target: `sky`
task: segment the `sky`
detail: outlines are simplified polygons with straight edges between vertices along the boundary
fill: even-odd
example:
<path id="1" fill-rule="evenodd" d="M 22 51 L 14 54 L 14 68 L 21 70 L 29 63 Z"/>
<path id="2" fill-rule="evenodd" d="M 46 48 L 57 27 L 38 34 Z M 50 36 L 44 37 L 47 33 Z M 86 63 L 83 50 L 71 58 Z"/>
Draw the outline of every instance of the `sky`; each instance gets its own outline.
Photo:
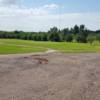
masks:
<path id="1" fill-rule="evenodd" d="M 12 31 L 16 30 L 29 31 L 46 31 L 50 29 L 51 27 L 55 26 L 61 29 L 64 28 L 69 27 L 69 28 L 74 26 L 75 25 L 85 24 L 88 29 L 90 29 L 95 30 L 100 29 L 100 0 L 0 0 L 0 30 Z"/>

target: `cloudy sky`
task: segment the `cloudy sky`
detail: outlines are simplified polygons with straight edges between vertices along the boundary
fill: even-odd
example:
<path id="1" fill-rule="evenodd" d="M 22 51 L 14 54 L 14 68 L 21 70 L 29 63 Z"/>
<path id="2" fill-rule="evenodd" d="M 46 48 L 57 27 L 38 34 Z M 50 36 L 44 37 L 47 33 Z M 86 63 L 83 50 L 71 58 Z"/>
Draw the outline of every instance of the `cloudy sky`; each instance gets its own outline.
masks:
<path id="1" fill-rule="evenodd" d="M 100 29 L 100 0 L 0 0 L 0 30 L 6 30 L 11 31 L 15 30 L 32 31 L 47 31 L 50 27 L 57 26 L 58 28 L 71 27 L 75 25 L 76 24 L 81 25 L 79 24 L 84 24 L 90 29 L 97 30 L 95 29 Z"/>

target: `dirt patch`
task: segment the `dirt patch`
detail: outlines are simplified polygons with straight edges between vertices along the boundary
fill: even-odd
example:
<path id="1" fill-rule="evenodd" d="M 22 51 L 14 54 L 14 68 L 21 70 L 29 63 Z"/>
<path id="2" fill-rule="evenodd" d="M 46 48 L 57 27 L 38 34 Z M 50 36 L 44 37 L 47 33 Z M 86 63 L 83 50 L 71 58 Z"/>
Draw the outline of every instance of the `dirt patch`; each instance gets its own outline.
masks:
<path id="1" fill-rule="evenodd" d="M 10 56 L 0 57 L 0 100 L 100 100 L 100 55 L 99 53 L 89 54 L 71 54 L 53 53 L 48 53 L 44 54 L 35 54 L 17 56 L 13 56 L 9 57 Z"/>
<path id="2" fill-rule="evenodd" d="M 38 58 L 33 58 L 39 61 L 37 62 L 40 64 L 48 64 L 48 60 L 46 58 L 42 58 L 36 57 Z"/>

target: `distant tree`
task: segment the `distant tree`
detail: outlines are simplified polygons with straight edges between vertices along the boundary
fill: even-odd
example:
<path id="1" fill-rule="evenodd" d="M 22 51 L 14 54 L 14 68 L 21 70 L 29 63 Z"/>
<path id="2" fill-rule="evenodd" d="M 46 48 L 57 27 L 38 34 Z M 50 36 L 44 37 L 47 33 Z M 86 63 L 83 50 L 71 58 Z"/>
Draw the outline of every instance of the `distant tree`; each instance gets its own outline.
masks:
<path id="1" fill-rule="evenodd" d="M 95 33 L 100 34 L 100 30 L 96 30 Z"/>
<path id="2" fill-rule="evenodd" d="M 85 29 L 85 25 L 81 24 L 83 25 L 80 25 L 80 31 L 84 31 Z"/>
<path id="3" fill-rule="evenodd" d="M 100 42 L 100 34 L 97 34 L 96 36 L 96 40 Z"/>
<path id="4" fill-rule="evenodd" d="M 79 35 L 78 34 L 76 38 L 77 42 L 82 43 L 87 43 L 87 40 L 85 36 L 80 34 Z"/>
<path id="5" fill-rule="evenodd" d="M 79 28 L 77 25 L 75 25 L 73 30 L 73 34 L 78 34 L 80 29 Z"/>
<path id="6" fill-rule="evenodd" d="M 62 37 L 60 31 L 57 27 L 54 27 L 52 28 L 47 32 L 51 34 L 49 34 L 49 39 L 50 41 L 54 41 L 58 42 L 62 41 Z"/>
<path id="7" fill-rule="evenodd" d="M 74 29 L 72 27 L 70 30 L 71 35 L 72 34 L 74 34 Z"/>
<path id="8" fill-rule="evenodd" d="M 51 29 L 47 32 L 50 33 L 52 34 L 53 33 L 58 33 L 59 31 L 57 27 L 52 27 L 54 28 L 49 28 Z"/>
<path id="9" fill-rule="evenodd" d="M 62 33 L 65 35 L 70 33 L 68 28 L 64 28 L 61 32 Z"/>
<path id="10" fill-rule="evenodd" d="M 48 36 L 45 32 L 42 37 L 43 42 L 44 41 L 48 41 Z"/>
<path id="11" fill-rule="evenodd" d="M 62 37 L 60 33 L 53 33 L 49 35 L 49 40 L 52 41 L 58 42 L 62 41 Z"/>
<path id="12" fill-rule="evenodd" d="M 17 34 L 22 33 L 22 31 L 19 31 L 15 30 L 14 33 Z"/>
<path id="13" fill-rule="evenodd" d="M 85 25 L 80 25 L 79 31 L 79 35 L 78 33 L 76 37 L 77 42 L 86 43 L 87 43 L 87 39 L 88 33 L 89 35 L 87 28 L 86 30 Z"/>
<path id="14" fill-rule="evenodd" d="M 63 41 L 72 42 L 72 41 L 85 43 L 89 42 L 91 43 L 96 40 L 99 41 L 100 41 L 100 30 L 95 31 L 89 30 L 86 29 L 85 25 L 79 25 L 81 26 L 76 25 L 70 29 L 69 28 L 65 28 L 61 30 L 60 31 L 57 27 L 49 28 L 51 29 L 47 32 L 27 32 L 19 31 L 15 30 L 17 31 L 8 32 L 4 31 L 0 31 L 0 38 L 3 38 L 16 39 L 32 40 L 37 41 L 54 41 L 59 42 Z"/>
<path id="15" fill-rule="evenodd" d="M 72 34 L 67 34 L 65 37 L 65 41 L 70 42 L 74 41 L 73 40 L 73 38 Z"/>
<path id="16" fill-rule="evenodd" d="M 88 35 L 87 40 L 88 42 L 92 44 L 96 39 L 96 36 L 92 34 L 90 35 Z"/>

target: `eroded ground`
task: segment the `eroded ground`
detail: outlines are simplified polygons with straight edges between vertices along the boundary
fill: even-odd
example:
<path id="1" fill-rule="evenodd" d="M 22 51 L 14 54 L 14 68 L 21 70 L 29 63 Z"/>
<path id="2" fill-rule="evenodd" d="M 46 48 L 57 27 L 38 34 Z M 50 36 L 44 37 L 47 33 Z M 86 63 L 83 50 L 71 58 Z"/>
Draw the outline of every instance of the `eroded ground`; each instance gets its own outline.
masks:
<path id="1" fill-rule="evenodd" d="M 54 53 L 50 53 L 48 54 L 42 54 L 30 55 L 18 56 L 14 56 L 0 57 L 0 100 L 100 100 L 100 54 L 96 53 L 97 54 L 66 54 Z"/>

